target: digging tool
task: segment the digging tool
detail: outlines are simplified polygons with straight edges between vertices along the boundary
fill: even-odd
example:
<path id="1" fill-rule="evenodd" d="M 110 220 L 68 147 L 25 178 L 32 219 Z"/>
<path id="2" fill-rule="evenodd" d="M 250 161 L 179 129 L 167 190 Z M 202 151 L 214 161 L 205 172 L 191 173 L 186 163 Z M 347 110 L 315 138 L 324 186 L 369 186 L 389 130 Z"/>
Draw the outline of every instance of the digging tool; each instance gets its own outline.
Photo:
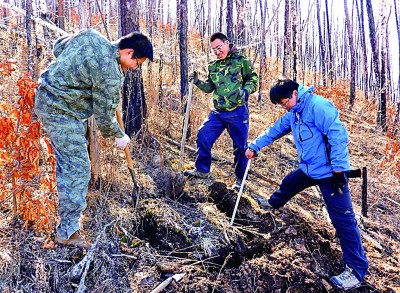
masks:
<path id="1" fill-rule="evenodd" d="M 173 280 L 176 282 L 178 282 L 184 277 L 185 273 L 180 273 L 182 274 L 175 274 L 172 276 L 168 278 L 160 284 L 154 289 L 150 292 L 153 293 L 158 293 L 160 292 L 168 286 Z"/>
<path id="2" fill-rule="evenodd" d="M 134 204 L 135 207 L 137 207 L 139 202 L 140 191 L 140 187 L 137 181 L 133 167 L 133 163 L 128 145 L 124 149 L 129 171 L 131 175 L 133 182 L 134 185 L 132 193 L 132 197 Z M 124 128 L 122 118 L 121 110 L 117 108 L 116 114 L 119 126 L 124 132 Z"/>
<path id="3" fill-rule="evenodd" d="M 251 161 L 251 159 L 249 159 L 247 164 L 244 175 L 242 181 L 239 191 L 238 195 L 234 209 L 231 220 L 230 225 L 231 227 L 233 224 L 234 220 L 237 209 L 240 201 L 241 195 L 242 195 L 245 183 L 250 167 Z"/>
<path id="4" fill-rule="evenodd" d="M 194 81 L 192 80 L 190 83 L 189 88 L 188 99 L 186 104 L 186 108 L 184 124 L 183 132 L 180 149 L 180 158 L 178 166 L 178 172 L 182 172 L 183 163 L 184 151 L 186 138 L 188 125 L 191 102 Z M 194 71 L 194 64 L 192 64 L 191 70 Z"/>
<path id="5" fill-rule="evenodd" d="M 358 178 L 362 176 L 362 170 L 358 168 L 358 169 L 351 170 L 347 172 L 347 177 L 348 179 L 353 178 Z M 343 194 L 343 192 L 341 188 L 338 188 L 337 191 L 339 194 Z"/>

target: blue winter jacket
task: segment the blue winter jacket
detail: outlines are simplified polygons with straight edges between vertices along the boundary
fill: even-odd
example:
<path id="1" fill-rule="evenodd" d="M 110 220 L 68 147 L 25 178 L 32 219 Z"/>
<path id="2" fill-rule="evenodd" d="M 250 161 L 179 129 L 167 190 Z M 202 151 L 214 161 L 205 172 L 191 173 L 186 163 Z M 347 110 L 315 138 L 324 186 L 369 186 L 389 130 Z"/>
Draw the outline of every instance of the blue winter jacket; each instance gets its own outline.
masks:
<path id="1" fill-rule="evenodd" d="M 294 138 L 299 160 L 300 167 L 304 173 L 314 179 L 319 179 L 333 176 L 331 171 L 348 171 L 350 167 L 348 149 L 347 145 L 348 141 L 348 133 L 339 118 L 339 114 L 337 108 L 328 100 L 320 96 L 313 94 L 314 90 L 314 86 L 307 88 L 300 84 L 298 91 L 298 97 L 297 104 L 288 112 L 282 116 L 270 127 L 249 144 L 250 148 L 258 152 L 262 148 L 270 144 L 277 139 L 291 132 Z"/>

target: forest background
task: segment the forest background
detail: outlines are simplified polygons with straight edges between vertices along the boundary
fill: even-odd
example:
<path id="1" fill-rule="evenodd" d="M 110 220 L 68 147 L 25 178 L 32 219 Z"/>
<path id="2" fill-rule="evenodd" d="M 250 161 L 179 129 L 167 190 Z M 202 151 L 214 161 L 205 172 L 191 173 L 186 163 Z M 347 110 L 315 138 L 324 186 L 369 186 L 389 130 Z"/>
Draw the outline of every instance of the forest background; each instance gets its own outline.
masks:
<path id="1" fill-rule="evenodd" d="M 251 120 L 250 139 L 255 137 L 284 112 L 269 103 L 268 90 L 274 80 L 284 75 L 306 85 L 315 85 L 317 92 L 335 103 L 350 134 L 349 148 L 353 167 L 365 168 L 365 178 L 351 181 L 354 203 L 371 267 L 366 281 L 358 292 L 398 292 L 400 288 L 400 237 L 399 212 L 400 144 L 398 130 L 399 111 L 399 53 L 400 33 L 398 1 L 262 0 L 191 1 L 135 0 L 110 1 L 106 0 L 0 0 L 0 7 L 0 97 L 0 213 L 0 290 L 7 292 L 70 292 L 87 287 L 93 291 L 148 292 L 172 272 L 185 272 L 186 276 L 174 289 L 183 292 L 270 292 L 282 290 L 301 292 L 335 291 L 329 284 L 329 276 L 340 271 L 340 250 L 332 228 L 324 214 L 318 191 L 311 188 L 295 199 L 285 210 L 274 213 L 264 213 L 253 199 L 257 196 L 268 196 L 279 184 L 282 177 L 297 165 L 294 146 L 290 137 L 283 139 L 264 151 L 253 164 L 247 190 L 243 195 L 234 226 L 229 225 L 237 194 L 230 189 L 232 174 L 229 138 L 225 133 L 214 146 L 213 180 L 184 182 L 180 172 L 182 142 L 186 143 L 183 168 L 192 168 L 194 158 L 195 132 L 207 115 L 210 97 L 194 88 L 187 134 L 182 131 L 190 89 L 188 74 L 193 66 L 205 79 L 208 61 L 214 58 L 207 39 L 215 31 L 224 31 L 234 44 L 251 58 L 260 77 L 259 90 L 250 98 Z M 145 62 L 141 69 L 126 75 L 122 103 L 126 130 L 133 139 L 130 147 L 141 195 L 139 205 L 132 202 L 131 193 L 133 184 L 125 165 L 125 155 L 113 147 L 112 142 L 98 136 L 93 119 L 89 121 L 92 168 L 92 179 L 87 208 L 82 224 L 87 237 L 95 242 L 91 253 L 56 246 L 52 240 L 56 221 L 57 198 L 55 184 L 55 160 L 48 140 L 32 110 L 36 85 L 40 73 L 53 59 L 51 46 L 59 36 L 91 27 L 98 30 L 111 40 L 137 29 L 151 37 L 155 50 L 155 62 Z M 74 276 L 75 268 L 84 260 L 88 269 Z"/>

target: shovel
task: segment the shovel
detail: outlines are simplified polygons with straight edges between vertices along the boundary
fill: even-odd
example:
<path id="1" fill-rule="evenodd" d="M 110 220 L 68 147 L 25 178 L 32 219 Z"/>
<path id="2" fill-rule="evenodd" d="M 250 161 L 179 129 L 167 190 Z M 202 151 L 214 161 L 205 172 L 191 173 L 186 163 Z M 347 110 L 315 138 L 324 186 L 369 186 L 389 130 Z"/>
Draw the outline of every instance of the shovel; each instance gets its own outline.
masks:
<path id="1" fill-rule="evenodd" d="M 234 209 L 231 220 L 230 225 L 231 227 L 233 224 L 234 220 L 238 206 L 240 201 L 241 195 L 242 195 L 245 183 L 250 167 L 251 161 L 251 159 L 249 159 L 246 167 L 244 175 L 242 181 L 239 191 L 238 195 Z"/>
<path id="2" fill-rule="evenodd" d="M 172 276 L 168 278 L 160 284 L 154 289 L 150 292 L 153 293 L 158 293 L 160 292 L 169 285 L 172 281 L 173 280 L 175 280 L 175 282 L 178 282 L 184 277 L 185 273 L 180 273 L 182 274 L 175 274 Z"/>
<path id="3" fill-rule="evenodd" d="M 140 187 L 136 179 L 135 173 L 133 167 L 133 163 L 128 145 L 124 149 L 129 171 L 131 175 L 133 182 L 134 185 L 132 193 L 132 197 L 134 205 L 134 208 L 138 206 L 140 191 Z M 116 114 L 118 123 L 121 129 L 124 131 L 124 128 L 122 119 L 122 115 L 120 109 L 117 109 Z"/>

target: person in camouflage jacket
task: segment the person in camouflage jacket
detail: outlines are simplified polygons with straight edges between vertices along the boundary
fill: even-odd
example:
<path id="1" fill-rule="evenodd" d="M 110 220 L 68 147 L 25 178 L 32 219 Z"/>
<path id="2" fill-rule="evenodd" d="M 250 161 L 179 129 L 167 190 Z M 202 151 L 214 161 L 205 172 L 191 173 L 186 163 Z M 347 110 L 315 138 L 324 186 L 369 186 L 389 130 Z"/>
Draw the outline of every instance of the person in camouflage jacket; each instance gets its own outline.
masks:
<path id="1" fill-rule="evenodd" d="M 113 44 L 92 28 L 75 34 L 62 37 L 55 42 L 53 52 L 56 59 L 41 75 L 35 98 L 35 111 L 49 135 L 57 161 L 56 170 L 57 189 L 59 198 L 59 211 L 60 221 L 56 229 L 55 241 L 62 244 L 83 247 L 87 247 L 88 243 L 84 241 L 79 232 L 80 228 L 79 221 L 82 213 L 86 206 L 86 197 L 90 175 L 90 164 L 86 134 L 86 120 L 93 115 L 101 133 L 105 137 L 114 137 L 118 147 L 123 148 L 130 142 L 130 138 L 121 130 L 116 119 L 115 113 L 120 100 L 120 92 L 124 78 L 123 71 L 139 67 L 146 59 L 153 60 L 153 48 L 149 39 L 141 33 L 135 32 L 123 37 Z"/>
<path id="2" fill-rule="evenodd" d="M 249 95 L 257 90 L 258 82 L 258 76 L 253 66 L 248 58 L 243 54 L 239 53 L 235 47 L 230 44 L 226 36 L 221 31 L 213 34 L 210 38 L 211 47 L 217 58 L 209 63 L 207 80 L 203 81 L 198 78 L 197 72 L 194 72 L 189 75 L 189 80 L 194 82 L 197 87 L 204 92 L 209 93 L 213 93 L 213 108 L 199 129 L 197 137 L 197 156 L 194 170 L 185 170 L 184 175 L 190 177 L 207 178 L 210 171 L 211 161 L 211 150 L 213 145 L 226 128 L 233 142 L 234 163 L 236 179 L 232 189 L 239 190 L 248 160 L 245 155 L 247 147 L 247 142 L 249 126 L 249 116 L 248 103 Z"/>

